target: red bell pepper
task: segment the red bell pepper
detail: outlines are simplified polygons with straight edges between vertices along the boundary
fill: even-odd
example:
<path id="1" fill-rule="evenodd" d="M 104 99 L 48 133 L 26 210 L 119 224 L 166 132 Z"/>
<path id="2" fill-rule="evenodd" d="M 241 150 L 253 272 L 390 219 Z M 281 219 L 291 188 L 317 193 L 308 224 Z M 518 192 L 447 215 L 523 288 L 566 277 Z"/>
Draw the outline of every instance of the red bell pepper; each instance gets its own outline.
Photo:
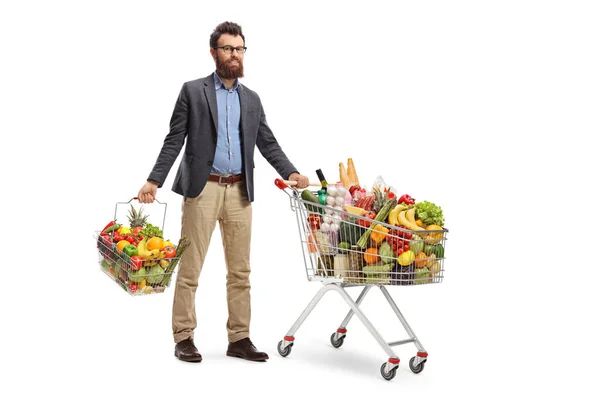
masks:
<path id="1" fill-rule="evenodd" d="M 405 203 L 406 205 L 410 205 L 415 204 L 415 199 L 410 196 L 411 195 L 405 194 L 398 199 L 398 204 Z"/>
<path id="2" fill-rule="evenodd" d="M 138 271 L 143 265 L 144 260 L 141 256 L 135 255 L 130 257 L 131 263 L 131 269 L 134 271 Z"/>

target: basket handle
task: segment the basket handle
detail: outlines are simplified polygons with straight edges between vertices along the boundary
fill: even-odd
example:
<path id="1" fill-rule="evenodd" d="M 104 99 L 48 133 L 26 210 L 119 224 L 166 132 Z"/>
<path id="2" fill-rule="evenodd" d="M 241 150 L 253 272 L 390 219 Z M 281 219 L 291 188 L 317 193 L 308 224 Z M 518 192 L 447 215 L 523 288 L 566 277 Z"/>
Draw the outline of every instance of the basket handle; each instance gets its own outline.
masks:
<path id="1" fill-rule="evenodd" d="M 166 217 L 167 205 L 166 203 L 158 201 L 155 197 L 154 201 L 159 204 L 163 206 L 164 206 L 163 216 L 162 221 L 161 228 L 164 232 L 164 226 Z M 125 202 L 117 202 L 115 206 L 115 210 L 114 219 L 115 221 L 117 217 L 117 213 L 119 205 L 123 205 L 131 203 L 134 200 L 139 200 L 138 196 L 131 198 L 129 201 Z M 152 204 L 154 203 L 149 203 Z"/>

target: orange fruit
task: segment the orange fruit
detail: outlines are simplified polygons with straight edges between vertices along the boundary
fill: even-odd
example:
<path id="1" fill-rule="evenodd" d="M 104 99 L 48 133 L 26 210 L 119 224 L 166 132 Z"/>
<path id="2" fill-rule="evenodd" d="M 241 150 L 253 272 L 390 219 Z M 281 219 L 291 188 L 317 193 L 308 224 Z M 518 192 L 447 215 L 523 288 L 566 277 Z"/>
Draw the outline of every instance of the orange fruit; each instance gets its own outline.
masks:
<path id="1" fill-rule="evenodd" d="M 147 249 L 147 250 L 151 251 L 155 249 L 160 250 L 161 250 L 163 246 L 164 240 L 158 237 L 153 237 L 148 240 L 146 245 Z"/>
<path id="2" fill-rule="evenodd" d="M 128 245 L 131 244 L 126 240 L 122 240 L 117 243 L 116 248 L 118 254 L 122 254 L 123 252 L 123 248 Z"/>

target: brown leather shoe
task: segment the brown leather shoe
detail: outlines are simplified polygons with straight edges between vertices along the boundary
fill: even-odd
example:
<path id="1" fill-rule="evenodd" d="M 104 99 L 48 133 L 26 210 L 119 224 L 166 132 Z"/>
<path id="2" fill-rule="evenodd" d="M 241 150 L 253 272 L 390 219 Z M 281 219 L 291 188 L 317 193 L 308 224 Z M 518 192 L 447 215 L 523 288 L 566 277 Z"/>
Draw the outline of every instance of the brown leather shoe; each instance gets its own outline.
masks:
<path id="1" fill-rule="evenodd" d="M 249 338 L 245 338 L 238 341 L 229 344 L 228 349 L 226 354 L 227 356 L 243 358 L 243 359 L 253 361 L 264 361 L 269 358 L 266 353 L 257 351 L 256 347 L 254 346 Z"/>
<path id="2" fill-rule="evenodd" d="M 202 361 L 202 357 L 197 348 L 196 348 L 192 339 L 186 339 L 176 344 L 175 348 L 175 352 L 174 354 L 179 360 L 189 362 L 198 362 Z"/>

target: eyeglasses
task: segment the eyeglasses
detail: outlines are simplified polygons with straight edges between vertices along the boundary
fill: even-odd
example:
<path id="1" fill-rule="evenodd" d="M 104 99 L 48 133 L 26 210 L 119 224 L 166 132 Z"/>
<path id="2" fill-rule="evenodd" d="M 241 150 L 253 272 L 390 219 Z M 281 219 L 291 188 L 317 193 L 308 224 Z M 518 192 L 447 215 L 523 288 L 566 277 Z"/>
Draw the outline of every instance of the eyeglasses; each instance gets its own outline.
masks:
<path id="1" fill-rule="evenodd" d="M 222 46 L 214 47 L 214 49 L 222 49 L 226 54 L 230 54 L 235 50 L 239 53 L 237 54 L 242 54 L 246 52 L 247 48 L 248 47 L 235 47 L 228 45 L 224 45 L 226 46 Z"/>

